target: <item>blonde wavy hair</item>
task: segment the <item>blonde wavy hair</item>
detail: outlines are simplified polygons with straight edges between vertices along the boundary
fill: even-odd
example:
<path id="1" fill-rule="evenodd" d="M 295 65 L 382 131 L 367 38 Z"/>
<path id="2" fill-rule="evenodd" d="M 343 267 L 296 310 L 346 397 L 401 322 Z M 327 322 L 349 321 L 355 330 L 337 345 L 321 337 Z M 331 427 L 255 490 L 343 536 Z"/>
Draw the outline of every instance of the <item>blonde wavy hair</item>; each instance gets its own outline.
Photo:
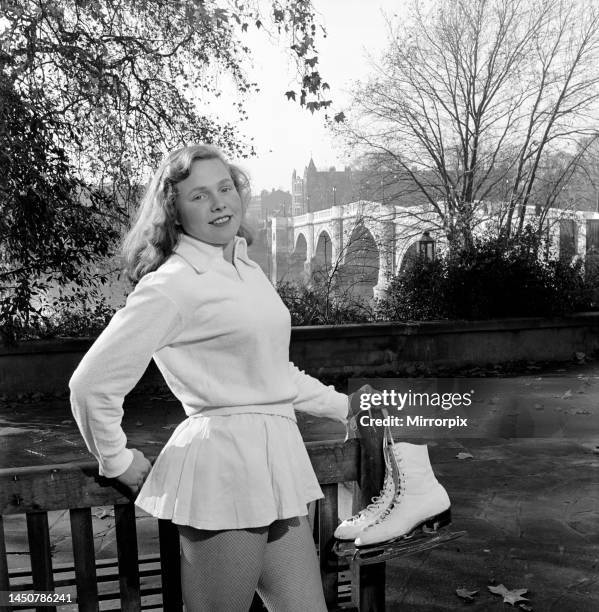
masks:
<path id="1" fill-rule="evenodd" d="M 171 152 L 164 158 L 148 185 L 131 229 L 124 238 L 122 253 L 126 275 L 133 283 L 137 283 L 144 275 L 157 269 L 172 253 L 179 240 L 181 229 L 177 222 L 176 204 L 177 184 L 189 176 L 193 162 L 199 160 L 219 159 L 223 163 L 229 172 L 242 203 L 243 218 L 246 211 L 250 196 L 250 185 L 248 175 L 237 166 L 229 162 L 218 148 L 209 145 L 200 144 L 186 146 Z M 252 240 L 251 232 L 243 219 L 237 234 L 251 244 Z"/>

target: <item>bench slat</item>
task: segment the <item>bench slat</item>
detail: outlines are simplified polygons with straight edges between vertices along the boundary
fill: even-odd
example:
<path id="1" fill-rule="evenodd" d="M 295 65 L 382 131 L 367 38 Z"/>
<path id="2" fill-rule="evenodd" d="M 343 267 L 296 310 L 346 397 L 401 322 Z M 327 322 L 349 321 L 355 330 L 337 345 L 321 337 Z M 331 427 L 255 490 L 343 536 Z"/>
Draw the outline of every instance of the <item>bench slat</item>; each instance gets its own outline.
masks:
<path id="1" fill-rule="evenodd" d="M 0 469 L 0 514 L 22 514 L 32 511 L 64 510 L 66 505 L 70 508 L 79 508 L 125 504 L 131 501 L 130 492 L 116 481 L 98 476 L 98 464 L 93 461 L 18 468 L 8 468 Z M 317 477 L 321 484 L 358 480 L 359 442 L 353 440 L 345 444 L 339 440 L 334 441 L 308 442 L 306 446 Z"/>
<path id="2" fill-rule="evenodd" d="M 54 587 L 48 519 L 47 512 L 43 511 L 31 512 L 26 515 L 28 538 L 30 553 L 33 586 L 35 591 L 53 591 Z M 56 611 L 56 606 L 35 607 L 40 612 L 47 612 Z"/>
<path id="3" fill-rule="evenodd" d="M 324 499 L 319 500 L 318 504 L 319 508 L 318 512 L 319 516 L 319 531 L 318 538 L 320 555 L 319 553 L 321 575 L 326 604 L 330 607 L 337 604 L 338 588 L 338 574 L 332 558 L 331 548 L 334 541 L 333 534 L 337 525 L 338 513 L 338 484 L 327 484 L 321 486 L 324 494 Z"/>
<path id="4" fill-rule="evenodd" d="M 138 563 L 138 551 L 136 534 L 135 511 L 134 504 L 118 504 L 114 505 L 119 575 L 119 580 L 121 599 L 121 608 L 123 612 L 140 612 L 141 608 L 140 589 L 140 581 Z"/>
<path id="5" fill-rule="evenodd" d="M 169 520 L 159 519 L 159 536 L 161 567 L 162 585 L 163 607 L 165 612 L 182 612 L 183 608 L 182 599 L 181 581 L 180 560 L 180 548 L 179 533 L 177 527 Z"/>
<path id="6" fill-rule="evenodd" d="M 305 443 L 316 476 L 320 484 L 330 484 L 358 480 L 359 471 L 360 445 L 358 440 L 354 439 L 345 443 L 341 440 L 310 442 Z"/>
<path id="7" fill-rule="evenodd" d="M 79 612 L 99 612 L 98 591 L 95 563 L 94 541 L 91 508 L 70 509 L 70 518 L 77 596 L 79 604 Z"/>

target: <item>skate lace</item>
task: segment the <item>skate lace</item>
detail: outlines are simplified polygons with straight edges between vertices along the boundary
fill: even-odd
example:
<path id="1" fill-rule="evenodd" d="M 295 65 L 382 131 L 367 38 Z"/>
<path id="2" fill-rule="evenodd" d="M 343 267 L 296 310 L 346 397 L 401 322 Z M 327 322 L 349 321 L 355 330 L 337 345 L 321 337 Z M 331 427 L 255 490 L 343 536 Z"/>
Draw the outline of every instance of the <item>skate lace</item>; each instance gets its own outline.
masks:
<path id="1" fill-rule="evenodd" d="M 405 477 L 405 473 L 400 469 L 400 476 L 399 487 L 394 496 L 393 499 L 389 505 L 381 514 L 376 520 L 373 524 L 374 525 L 381 523 L 400 502 L 403 496 L 403 491 L 402 482 Z M 401 461 L 398 461 L 398 467 L 402 468 L 401 467 Z"/>
<path id="2" fill-rule="evenodd" d="M 359 520 L 362 518 L 371 514 L 376 514 L 380 508 L 384 503 L 384 499 L 387 492 L 391 489 L 393 485 L 393 479 L 388 479 L 379 495 L 371 498 L 371 503 L 367 507 L 363 509 L 357 514 L 351 517 L 348 521 L 354 522 Z"/>

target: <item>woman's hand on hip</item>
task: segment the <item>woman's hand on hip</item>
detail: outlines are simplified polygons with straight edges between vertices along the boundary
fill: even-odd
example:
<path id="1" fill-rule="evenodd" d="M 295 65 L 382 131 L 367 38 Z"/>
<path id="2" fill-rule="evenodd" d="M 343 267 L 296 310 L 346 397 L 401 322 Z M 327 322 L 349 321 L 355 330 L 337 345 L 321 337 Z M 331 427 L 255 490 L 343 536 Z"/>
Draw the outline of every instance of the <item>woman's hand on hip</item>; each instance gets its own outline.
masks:
<path id="1" fill-rule="evenodd" d="M 135 493 L 139 491 L 152 467 L 150 461 L 146 458 L 142 452 L 136 449 L 131 449 L 133 456 L 133 460 L 128 469 L 122 474 L 115 478 L 120 482 L 126 485 Z"/>

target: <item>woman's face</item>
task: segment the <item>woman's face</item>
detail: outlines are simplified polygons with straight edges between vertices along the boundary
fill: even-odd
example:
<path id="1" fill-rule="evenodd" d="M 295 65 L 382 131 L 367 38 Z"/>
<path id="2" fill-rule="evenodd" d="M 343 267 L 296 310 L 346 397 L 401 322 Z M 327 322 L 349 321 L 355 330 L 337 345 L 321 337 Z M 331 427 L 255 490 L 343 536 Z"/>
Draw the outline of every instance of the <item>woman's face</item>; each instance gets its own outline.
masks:
<path id="1" fill-rule="evenodd" d="M 242 207 L 241 200 L 228 169 L 219 159 L 206 159 L 192 162 L 190 175 L 176 185 L 177 191 L 176 206 L 179 222 L 186 233 L 209 244 L 226 246 L 232 241 L 240 226 L 242 219 Z"/>

